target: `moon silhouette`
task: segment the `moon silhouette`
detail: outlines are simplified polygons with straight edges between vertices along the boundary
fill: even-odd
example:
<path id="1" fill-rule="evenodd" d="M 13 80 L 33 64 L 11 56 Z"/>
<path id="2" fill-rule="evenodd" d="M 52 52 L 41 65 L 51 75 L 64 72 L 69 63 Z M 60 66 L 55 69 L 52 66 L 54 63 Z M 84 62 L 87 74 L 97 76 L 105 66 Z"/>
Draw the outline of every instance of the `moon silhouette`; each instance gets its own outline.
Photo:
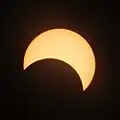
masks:
<path id="1" fill-rule="evenodd" d="M 57 59 L 63 61 L 73 67 L 78 74 L 81 79 L 83 87 L 83 91 L 84 90 L 88 87 L 92 80 L 95 72 L 95 57 L 92 49 L 89 44 L 83 37 L 76 33 L 72 31 L 65 29 L 52 29 L 42 33 L 35 38 L 30 44 L 27 49 L 25 53 L 23 66 L 24 70 L 29 66 L 35 62 L 41 60 L 50 58 L 53 59 Z"/>

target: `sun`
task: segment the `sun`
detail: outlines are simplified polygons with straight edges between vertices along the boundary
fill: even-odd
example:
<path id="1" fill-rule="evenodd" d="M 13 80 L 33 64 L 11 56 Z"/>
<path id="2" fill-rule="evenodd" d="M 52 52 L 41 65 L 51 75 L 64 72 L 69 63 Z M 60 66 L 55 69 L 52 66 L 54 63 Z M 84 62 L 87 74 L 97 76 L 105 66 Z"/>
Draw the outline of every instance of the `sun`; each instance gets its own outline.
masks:
<path id="1" fill-rule="evenodd" d="M 53 29 L 46 31 L 37 36 L 30 44 L 27 49 L 25 53 L 23 66 L 24 70 L 30 65 L 37 61 L 49 58 L 56 59 L 60 60 L 65 62 L 74 68 L 78 74 L 81 79 L 83 86 L 83 90 L 84 90 L 88 87 L 92 80 L 95 72 L 95 57 L 92 49 L 89 44 L 83 37 L 76 33 L 70 30 L 64 29 Z"/>

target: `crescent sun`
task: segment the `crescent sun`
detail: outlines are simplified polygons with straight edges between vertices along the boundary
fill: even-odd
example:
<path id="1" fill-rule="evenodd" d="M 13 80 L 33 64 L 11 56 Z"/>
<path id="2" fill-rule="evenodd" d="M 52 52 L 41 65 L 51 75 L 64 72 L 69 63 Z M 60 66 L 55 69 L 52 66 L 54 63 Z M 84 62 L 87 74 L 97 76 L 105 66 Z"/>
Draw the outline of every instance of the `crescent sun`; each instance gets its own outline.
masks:
<path id="1" fill-rule="evenodd" d="M 68 63 L 71 67 L 75 69 L 81 79 L 83 87 L 83 90 L 86 90 L 87 86 L 88 87 L 92 80 L 95 72 L 95 57 L 92 49 L 89 44 L 83 37 L 76 33 L 70 30 L 64 29 L 52 29 L 47 31 L 46 31 L 37 36 L 30 44 L 27 49 L 25 53 L 23 66 L 24 70 L 29 66 L 35 62 L 41 60 L 49 58 L 56 59 L 63 61 L 66 63 Z"/>

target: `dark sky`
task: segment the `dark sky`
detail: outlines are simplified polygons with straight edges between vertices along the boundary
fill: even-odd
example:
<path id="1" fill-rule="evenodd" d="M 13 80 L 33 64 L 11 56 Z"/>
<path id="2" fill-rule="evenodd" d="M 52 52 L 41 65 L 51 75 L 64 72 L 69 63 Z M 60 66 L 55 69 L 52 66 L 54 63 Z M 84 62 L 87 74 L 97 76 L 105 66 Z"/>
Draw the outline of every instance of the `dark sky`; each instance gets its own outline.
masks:
<path id="1" fill-rule="evenodd" d="M 1 76 L 2 100 L 3 105 L 2 109 L 4 117 L 8 117 L 10 119 L 27 119 L 53 119 L 57 120 L 62 119 L 91 119 L 104 120 L 108 119 L 117 115 L 119 116 L 120 107 L 119 106 L 120 102 L 119 83 L 120 78 L 119 77 L 119 58 L 120 54 L 119 39 L 119 10 L 119 4 L 112 2 L 99 2 L 95 3 L 89 2 L 75 2 L 75 1 L 63 3 L 58 2 L 54 3 L 43 2 L 35 3 L 28 2 L 28 3 L 11 2 L 7 2 L 3 1 L 0 5 L 1 13 L 2 36 L 1 43 L 2 55 L 1 70 L 2 78 Z M 63 28 L 72 30 L 78 33 L 84 37 L 90 44 L 94 51 L 96 59 L 96 70 L 94 78 L 92 82 L 88 88 L 84 93 L 82 90 L 82 85 L 80 79 L 75 71 L 68 65 L 63 62 L 56 60 L 49 60 L 38 62 L 29 67 L 26 71 L 23 71 L 23 60 L 25 51 L 32 40 L 39 34 L 42 32 L 53 28 Z"/>

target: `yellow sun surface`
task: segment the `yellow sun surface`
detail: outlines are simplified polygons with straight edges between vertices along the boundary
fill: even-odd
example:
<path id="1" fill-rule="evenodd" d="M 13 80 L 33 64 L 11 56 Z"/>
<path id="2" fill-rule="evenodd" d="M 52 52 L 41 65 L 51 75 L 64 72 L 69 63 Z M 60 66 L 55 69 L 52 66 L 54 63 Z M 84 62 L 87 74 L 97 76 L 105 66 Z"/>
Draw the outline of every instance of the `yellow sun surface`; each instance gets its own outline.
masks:
<path id="1" fill-rule="evenodd" d="M 65 29 L 52 29 L 42 33 L 35 38 L 30 44 L 27 49 L 25 53 L 24 60 L 24 66 L 23 64 L 24 70 L 28 67 L 28 66 L 37 61 L 49 58 L 56 59 L 63 61 L 67 63 L 75 69 L 81 79 L 83 87 L 83 91 L 84 90 L 88 87 L 92 80 L 95 72 L 95 57 L 93 52 L 92 49 L 88 43 L 83 37 L 76 33 L 72 31 Z"/>

